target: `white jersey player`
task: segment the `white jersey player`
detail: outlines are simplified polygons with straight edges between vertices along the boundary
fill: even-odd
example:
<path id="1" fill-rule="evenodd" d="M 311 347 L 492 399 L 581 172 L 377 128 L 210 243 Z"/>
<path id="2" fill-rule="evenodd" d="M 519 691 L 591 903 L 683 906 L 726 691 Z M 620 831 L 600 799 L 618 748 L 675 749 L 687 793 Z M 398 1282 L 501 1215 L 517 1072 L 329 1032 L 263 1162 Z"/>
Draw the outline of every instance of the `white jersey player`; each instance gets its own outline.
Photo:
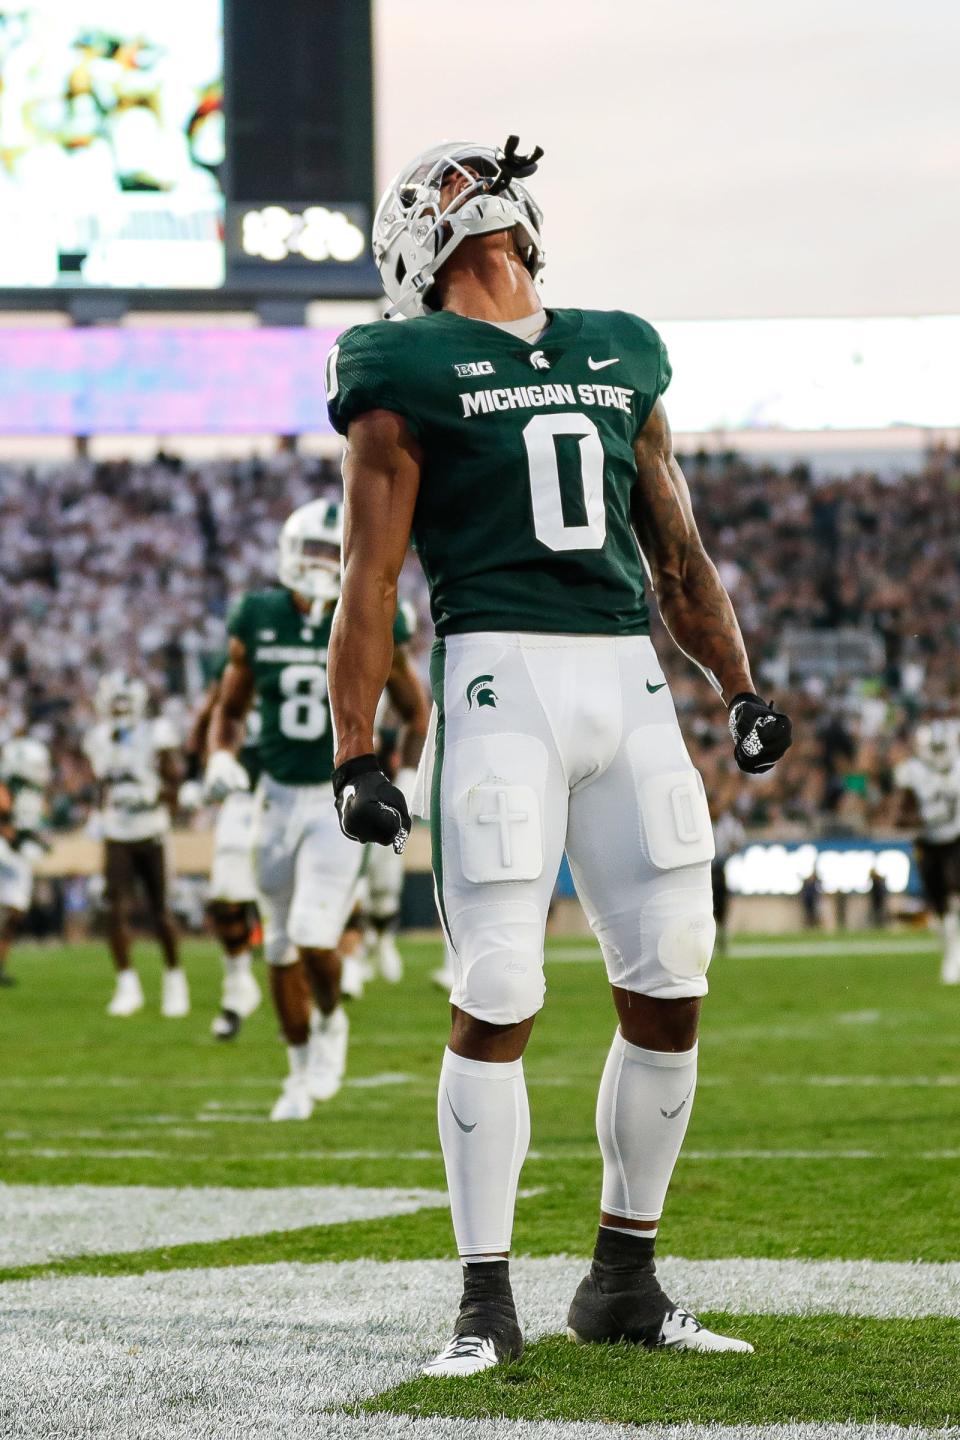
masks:
<path id="1" fill-rule="evenodd" d="M 95 701 L 101 719 L 87 735 L 83 747 L 101 791 L 99 810 L 90 829 L 103 841 L 109 942 L 117 974 L 116 987 L 107 1012 L 113 1016 L 128 1017 L 143 1007 L 144 998 L 140 980 L 130 958 L 129 911 L 139 891 L 145 900 L 150 926 L 162 947 L 165 963 L 161 1014 L 172 1019 L 189 1013 L 189 996 L 186 978 L 180 967 L 176 927 L 168 907 L 168 861 L 166 840 L 180 776 L 177 733 L 167 718 L 147 718 L 147 690 L 143 681 L 116 671 L 100 680 Z"/>
<path id="2" fill-rule="evenodd" d="M 14 983 L 7 972 L 7 960 L 14 937 L 31 904 L 33 885 L 33 867 L 45 847 L 41 834 L 45 816 L 46 792 L 51 776 L 51 756 L 45 743 L 32 736 L 19 736 L 7 740 L 0 751 L 0 984 L 7 985 Z"/>
<path id="3" fill-rule="evenodd" d="M 259 1007 L 262 993 L 252 970 L 252 946 L 257 914 L 258 895 L 254 867 L 256 804 L 253 788 L 258 778 L 257 742 L 260 728 L 259 710 L 249 712 L 243 744 L 237 758 L 248 774 L 249 790 L 234 789 L 222 799 L 215 823 L 207 908 L 208 918 L 222 949 L 223 977 L 220 1009 L 210 1025 L 213 1035 L 224 1042 L 237 1038 L 243 1021 Z M 226 660 L 225 654 L 193 725 L 186 746 L 189 760 L 199 764 L 206 752 L 209 723 L 217 701 Z"/>
<path id="4" fill-rule="evenodd" d="M 915 738 L 915 753 L 896 766 L 894 783 L 901 793 L 897 816 L 899 823 L 915 822 L 919 827 L 916 845 L 918 866 L 927 900 L 940 921 L 944 945 L 940 977 L 945 984 L 960 984 L 960 735 L 956 721 L 936 720 L 918 728 Z"/>
<path id="5" fill-rule="evenodd" d="M 382 977 L 390 983 L 398 983 L 403 977 L 403 963 L 396 939 L 399 922 L 405 870 L 403 856 L 390 847 L 372 845 L 368 852 L 364 881 L 365 885 L 364 919 L 367 950 Z M 385 691 L 378 708 L 376 719 L 378 750 L 385 772 L 392 777 L 409 802 L 412 798 L 416 775 L 415 770 L 399 765 L 396 750 L 398 721 Z M 407 636 L 412 639 L 416 630 L 416 614 L 409 602 L 401 601 L 399 608 L 405 622 Z"/>

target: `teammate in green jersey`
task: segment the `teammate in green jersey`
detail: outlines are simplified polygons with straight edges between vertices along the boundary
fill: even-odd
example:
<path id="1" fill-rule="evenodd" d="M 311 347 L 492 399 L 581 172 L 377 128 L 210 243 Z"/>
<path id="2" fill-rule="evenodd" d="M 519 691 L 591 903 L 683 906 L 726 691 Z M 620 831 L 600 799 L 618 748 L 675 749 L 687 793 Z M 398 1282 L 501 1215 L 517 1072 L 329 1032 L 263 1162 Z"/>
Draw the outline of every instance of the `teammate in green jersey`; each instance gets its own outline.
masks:
<path id="1" fill-rule="evenodd" d="M 566 1317 L 571 1338 L 703 1350 L 749 1350 L 747 1343 L 711 1333 L 664 1295 L 653 1268 L 656 1228 L 690 1114 L 696 1078 L 697 1024 L 713 942 L 710 872 L 713 843 L 703 784 L 690 762 L 648 630 L 642 548 L 663 617 L 680 647 L 710 672 L 727 698 L 735 761 L 745 770 L 767 770 L 790 744 L 790 721 L 758 698 L 730 600 L 701 544 L 660 397 L 671 379 L 665 348 L 653 327 L 627 313 L 543 309 L 533 281 L 543 263 L 540 212 L 523 184 L 540 155 L 520 156 L 513 136 L 502 152 L 474 144 L 438 145 L 403 170 L 382 198 L 374 226 L 374 250 L 386 291 L 406 323 L 359 326 L 343 334 L 326 367 L 330 418 L 347 439 L 345 579 L 330 649 L 331 694 L 338 741 L 334 785 L 344 832 L 361 841 L 402 842 L 410 815 L 373 756 L 374 710 L 389 667 L 397 577 L 411 534 L 429 583 L 438 638 L 433 660 L 434 742 L 425 755 L 438 903 L 454 970 L 452 1031 L 441 1071 L 437 1113 L 465 1287 L 452 1341 L 426 1369 L 434 1375 L 470 1375 L 523 1348 L 507 1274 L 514 1201 L 530 1130 L 521 1058 L 543 998 L 543 939 L 546 914 L 563 849 L 605 961 L 619 1022 L 601 1083 L 597 1119 L 604 1171 L 597 1251 Z"/>
<path id="2" fill-rule="evenodd" d="M 273 1000 L 288 1046 L 290 1073 L 271 1115 L 276 1120 L 309 1118 L 315 1100 L 329 1099 L 340 1087 L 345 1065 L 348 1024 L 341 1002 L 341 936 L 352 908 L 363 854 L 342 837 L 332 805 L 333 746 L 326 678 L 328 637 L 339 591 L 342 512 L 340 504 L 319 499 L 297 509 L 281 532 L 278 572 L 283 588 L 249 593 L 242 598 L 229 618 L 229 657 L 209 726 L 206 790 L 213 797 L 248 787 L 248 774 L 237 758 L 248 712 L 256 696 L 262 718 L 257 754 L 262 771 L 257 788 L 254 822 L 254 864 Z M 391 659 L 383 682 L 405 726 L 404 759 L 409 768 L 417 763 L 426 727 L 426 702 L 403 647 L 409 633 L 395 607 L 390 633 Z M 311 1028 L 311 993 L 318 1012 Z"/>

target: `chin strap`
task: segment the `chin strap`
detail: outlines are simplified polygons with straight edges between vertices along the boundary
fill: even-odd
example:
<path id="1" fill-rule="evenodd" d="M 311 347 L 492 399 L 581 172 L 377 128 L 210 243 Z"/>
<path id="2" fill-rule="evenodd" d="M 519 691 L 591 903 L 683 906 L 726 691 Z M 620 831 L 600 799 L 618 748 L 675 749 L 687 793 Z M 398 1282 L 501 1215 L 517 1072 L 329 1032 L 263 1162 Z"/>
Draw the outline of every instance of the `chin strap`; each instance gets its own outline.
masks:
<path id="1" fill-rule="evenodd" d="M 525 156 L 517 154 L 519 139 L 518 135 L 510 135 L 502 150 L 497 151 L 496 158 L 499 169 L 488 190 L 488 194 L 495 195 L 507 189 L 514 180 L 528 178 L 536 172 L 539 160 L 545 155 L 542 147 L 536 146 L 530 154 Z"/>

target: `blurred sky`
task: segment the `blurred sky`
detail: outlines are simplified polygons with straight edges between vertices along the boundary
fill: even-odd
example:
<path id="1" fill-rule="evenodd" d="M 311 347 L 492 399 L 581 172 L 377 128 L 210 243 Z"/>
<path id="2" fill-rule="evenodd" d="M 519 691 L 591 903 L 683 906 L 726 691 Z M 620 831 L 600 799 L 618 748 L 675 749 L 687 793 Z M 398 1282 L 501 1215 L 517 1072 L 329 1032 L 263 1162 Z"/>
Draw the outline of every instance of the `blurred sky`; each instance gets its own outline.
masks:
<path id="1" fill-rule="evenodd" d="M 417 151 L 447 136 L 501 143 L 511 130 L 548 151 L 534 189 L 545 212 L 546 298 L 554 303 L 631 309 L 654 318 L 960 314 L 960 0 L 727 0 L 580 0 L 376 0 L 378 171 L 381 182 Z"/>

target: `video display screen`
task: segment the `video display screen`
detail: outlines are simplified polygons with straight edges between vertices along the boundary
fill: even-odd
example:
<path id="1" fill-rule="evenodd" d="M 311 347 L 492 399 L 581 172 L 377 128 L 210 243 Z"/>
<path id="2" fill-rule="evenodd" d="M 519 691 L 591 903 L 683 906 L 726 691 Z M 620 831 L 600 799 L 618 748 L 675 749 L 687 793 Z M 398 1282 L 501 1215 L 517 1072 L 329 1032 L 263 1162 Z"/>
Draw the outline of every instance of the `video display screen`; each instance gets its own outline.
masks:
<path id="1" fill-rule="evenodd" d="M 325 403 L 324 366 L 338 331 L 327 328 L 269 328 L 233 329 L 84 327 L 67 329 L 0 328 L 0 435 L 56 435 L 143 434 L 161 437 L 182 434 L 233 435 L 332 432 Z"/>
<path id="2" fill-rule="evenodd" d="M 202 289 L 221 286 L 225 279 L 223 165 L 225 151 L 222 0 L 17 0 L 13 5 L 0 4 L 0 288 L 98 288 Z"/>

